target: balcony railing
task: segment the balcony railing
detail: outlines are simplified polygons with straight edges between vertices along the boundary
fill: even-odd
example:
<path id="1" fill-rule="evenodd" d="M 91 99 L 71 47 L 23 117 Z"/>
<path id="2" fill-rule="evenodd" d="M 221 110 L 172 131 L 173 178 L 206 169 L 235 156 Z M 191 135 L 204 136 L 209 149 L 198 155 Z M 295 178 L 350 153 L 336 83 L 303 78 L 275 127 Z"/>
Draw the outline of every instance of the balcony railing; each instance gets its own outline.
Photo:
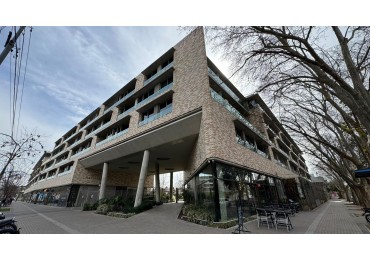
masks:
<path id="1" fill-rule="evenodd" d="M 88 148 L 87 148 L 71 156 L 71 159 L 81 155 L 87 152 L 92 148 L 90 147 Z"/>
<path id="2" fill-rule="evenodd" d="M 69 169 L 69 170 L 59 173 L 58 172 L 58 177 L 61 176 L 66 175 L 70 173 L 71 173 L 72 169 Z"/>
<path id="3" fill-rule="evenodd" d="M 117 121 L 123 118 L 128 115 L 131 111 L 135 109 L 135 106 L 132 107 L 122 113 L 118 115 L 117 120 Z"/>
<path id="4" fill-rule="evenodd" d="M 103 125 L 100 126 L 92 132 L 90 133 L 86 136 L 85 135 L 85 139 L 89 138 L 90 137 L 95 134 L 95 133 L 104 129 L 110 125 L 110 121 L 109 121 Z"/>
<path id="5" fill-rule="evenodd" d="M 236 109 L 225 99 L 212 89 L 211 90 L 211 95 L 215 101 L 216 101 L 223 106 L 231 113 L 236 117 L 246 126 L 252 131 L 258 135 L 258 136 L 271 145 L 272 145 L 271 141 L 268 139 L 246 119 L 244 117 L 240 112 Z"/>
<path id="6" fill-rule="evenodd" d="M 154 75 L 148 79 L 144 81 L 144 86 L 145 86 L 160 76 L 165 72 L 171 68 L 173 68 L 173 62 L 172 62 L 160 70 Z"/>
<path id="7" fill-rule="evenodd" d="M 72 134 L 67 138 L 62 142 L 65 142 L 69 140 L 77 134 L 80 132 L 78 131 L 76 131 L 76 132 Z"/>
<path id="8" fill-rule="evenodd" d="M 237 139 L 237 143 L 241 144 L 242 145 L 252 151 L 266 158 L 269 158 L 268 155 L 264 152 L 260 150 L 253 145 L 246 141 L 244 141 L 241 139 Z"/>
<path id="9" fill-rule="evenodd" d="M 104 115 L 105 114 L 112 109 L 112 108 L 117 106 L 126 100 L 134 94 L 135 90 L 133 90 L 130 92 L 125 96 L 121 99 L 116 102 L 104 111 Z"/>
<path id="10" fill-rule="evenodd" d="M 238 96 L 221 80 L 209 67 L 208 69 L 208 73 L 211 78 L 224 90 L 237 102 L 241 101 L 240 100 Z"/>
<path id="11" fill-rule="evenodd" d="M 57 153 L 56 154 L 51 156 L 50 159 L 54 159 L 64 152 L 65 152 L 63 148 L 62 150 Z"/>
<path id="12" fill-rule="evenodd" d="M 148 103 L 163 93 L 167 91 L 173 87 L 173 83 L 171 83 L 166 86 L 162 88 L 158 91 L 152 94 L 152 95 L 145 99 L 141 101 L 136 104 L 135 108 L 138 108 Z"/>
<path id="13" fill-rule="evenodd" d="M 140 126 L 144 125 L 148 123 L 164 116 L 172 112 L 172 104 L 171 104 L 158 113 L 156 114 L 154 114 L 145 119 L 140 122 L 139 121 L 139 126 Z"/>
<path id="14" fill-rule="evenodd" d="M 57 167 L 61 165 L 67 160 L 69 159 L 67 158 L 65 159 L 64 159 L 55 164 L 54 167 Z"/>
<path id="15" fill-rule="evenodd" d="M 276 163 L 281 166 L 287 169 L 288 169 L 288 166 L 278 160 L 275 160 Z"/>
<path id="16" fill-rule="evenodd" d="M 82 140 L 86 140 L 84 139 L 82 139 L 82 136 L 80 139 L 76 141 L 69 146 L 68 145 L 67 149 L 71 149 L 77 145 L 77 144 L 81 143 Z"/>
<path id="17" fill-rule="evenodd" d="M 103 144 L 113 140 L 114 139 L 118 138 L 118 137 L 123 135 L 127 133 L 128 131 L 128 129 L 126 129 L 122 131 L 103 140 L 97 143 L 96 142 L 96 146 L 98 146 L 103 145 Z"/>

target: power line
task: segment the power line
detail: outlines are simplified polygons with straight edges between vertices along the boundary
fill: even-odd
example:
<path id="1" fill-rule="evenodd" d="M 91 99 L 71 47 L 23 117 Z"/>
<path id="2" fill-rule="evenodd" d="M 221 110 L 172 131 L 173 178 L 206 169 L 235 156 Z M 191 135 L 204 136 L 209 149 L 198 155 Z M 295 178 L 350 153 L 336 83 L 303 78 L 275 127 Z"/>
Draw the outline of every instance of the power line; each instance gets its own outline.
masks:
<path id="1" fill-rule="evenodd" d="M 21 111 L 23 98 L 24 87 L 25 81 L 27 70 L 28 60 L 30 45 L 32 33 L 32 28 L 33 30 L 32 26 L 30 29 L 30 33 L 29 38 L 27 52 L 26 58 L 26 62 L 24 71 L 22 87 L 20 103 L 19 106 L 17 128 L 17 134 L 18 132 L 19 124 Z"/>

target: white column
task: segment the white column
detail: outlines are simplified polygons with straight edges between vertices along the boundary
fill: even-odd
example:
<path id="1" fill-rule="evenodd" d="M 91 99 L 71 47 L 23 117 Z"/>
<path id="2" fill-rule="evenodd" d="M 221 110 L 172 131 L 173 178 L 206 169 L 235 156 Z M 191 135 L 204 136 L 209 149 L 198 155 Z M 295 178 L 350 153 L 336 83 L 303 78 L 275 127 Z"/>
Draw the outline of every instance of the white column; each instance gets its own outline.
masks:
<path id="1" fill-rule="evenodd" d="M 160 203 L 160 186 L 159 169 L 159 165 L 157 162 L 155 165 L 155 177 L 156 187 L 155 192 L 156 202 L 159 203 Z"/>
<path id="2" fill-rule="evenodd" d="M 99 196 L 99 200 L 104 198 L 105 196 L 106 185 L 108 170 L 108 164 L 106 161 L 103 165 L 102 179 L 101 180 Z"/>
<path id="3" fill-rule="evenodd" d="M 144 152 L 142 164 L 138 184 L 135 200 L 134 207 L 137 207 L 141 205 L 143 196 L 145 181 L 148 170 L 149 158 L 149 154 L 150 154 L 148 150 L 145 150 Z"/>

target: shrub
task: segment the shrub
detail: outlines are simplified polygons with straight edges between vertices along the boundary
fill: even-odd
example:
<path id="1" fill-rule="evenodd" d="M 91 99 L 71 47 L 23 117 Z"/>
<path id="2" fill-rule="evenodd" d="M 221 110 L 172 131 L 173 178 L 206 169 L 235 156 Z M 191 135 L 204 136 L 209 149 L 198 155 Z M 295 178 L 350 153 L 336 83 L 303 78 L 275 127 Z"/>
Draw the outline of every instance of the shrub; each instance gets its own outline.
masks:
<path id="1" fill-rule="evenodd" d="M 102 204 L 98 206 L 96 212 L 96 213 L 106 215 L 110 210 L 111 212 L 110 208 L 111 207 L 107 204 Z"/>
<path id="2" fill-rule="evenodd" d="M 89 203 L 85 203 L 83 206 L 83 211 L 87 211 L 91 210 L 91 205 Z"/>
<path id="3" fill-rule="evenodd" d="M 97 210 L 98 205 L 99 207 L 99 202 L 96 202 L 92 205 L 91 206 L 90 210 Z"/>
<path id="4" fill-rule="evenodd" d="M 155 202 L 153 201 L 143 201 L 141 205 L 135 208 L 134 207 L 134 212 L 137 213 L 138 213 L 151 209 L 155 204 Z"/>
<path id="5" fill-rule="evenodd" d="M 121 218 L 127 218 L 132 216 L 136 214 L 134 213 L 129 213 L 127 214 L 119 212 L 108 212 L 107 215 L 108 216 L 116 217 Z"/>

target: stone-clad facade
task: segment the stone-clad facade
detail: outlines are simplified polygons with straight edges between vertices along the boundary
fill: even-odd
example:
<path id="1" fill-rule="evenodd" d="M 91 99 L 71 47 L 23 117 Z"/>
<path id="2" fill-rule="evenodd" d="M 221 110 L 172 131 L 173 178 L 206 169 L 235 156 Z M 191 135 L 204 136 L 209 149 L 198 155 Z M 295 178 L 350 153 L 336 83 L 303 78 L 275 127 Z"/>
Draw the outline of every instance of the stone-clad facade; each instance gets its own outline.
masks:
<path id="1" fill-rule="evenodd" d="M 245 98 L 226 78 L 207 57 L 202 27 L 197 28 L 127 84 L 58 140 L 53 151 L 45 155 L 35 168 L 26 191 L 36 201 L 40 193 L 50 193 L 64 187 L 71 191 L 66 203 L 61 206 L 81 206 L 87 197 L 86 193 L 82 196 L 82 190 L 94 189 L 94 198 L 98 199 L 96 193 L 100 188 L 100 196 L 104 195 L 101 185 L 107 185 L 110 194 L 123 189 L 139 190 L 140 185 L 148 190 L 154 188 L 154 177 L 162 173 L 177 171 L 184 171 L 185 181 L 190 187 L 194 178 L 210 165 L 217 162 L 271 177 L 281 180 L 289 178 L 309 178 L 306 166 L 298 148 L 292 139 L 280 136 L 288 135 L 257 94 Z M 147 164 L 142 158 L 145 150 L 149 157 Z M 279 147 L 288 142 L 283 153 Z M 275 135 L 268 131 L 273 127 L 276 131 Z M 139 178 L 144 178 L 145 182 L 140 184 Z M 102 171 L 107 170 L 106 180 Z M 294 150 L 295 157 L 291 156 Z M 214 165 L 214 169 L 220 166 Z"/>

